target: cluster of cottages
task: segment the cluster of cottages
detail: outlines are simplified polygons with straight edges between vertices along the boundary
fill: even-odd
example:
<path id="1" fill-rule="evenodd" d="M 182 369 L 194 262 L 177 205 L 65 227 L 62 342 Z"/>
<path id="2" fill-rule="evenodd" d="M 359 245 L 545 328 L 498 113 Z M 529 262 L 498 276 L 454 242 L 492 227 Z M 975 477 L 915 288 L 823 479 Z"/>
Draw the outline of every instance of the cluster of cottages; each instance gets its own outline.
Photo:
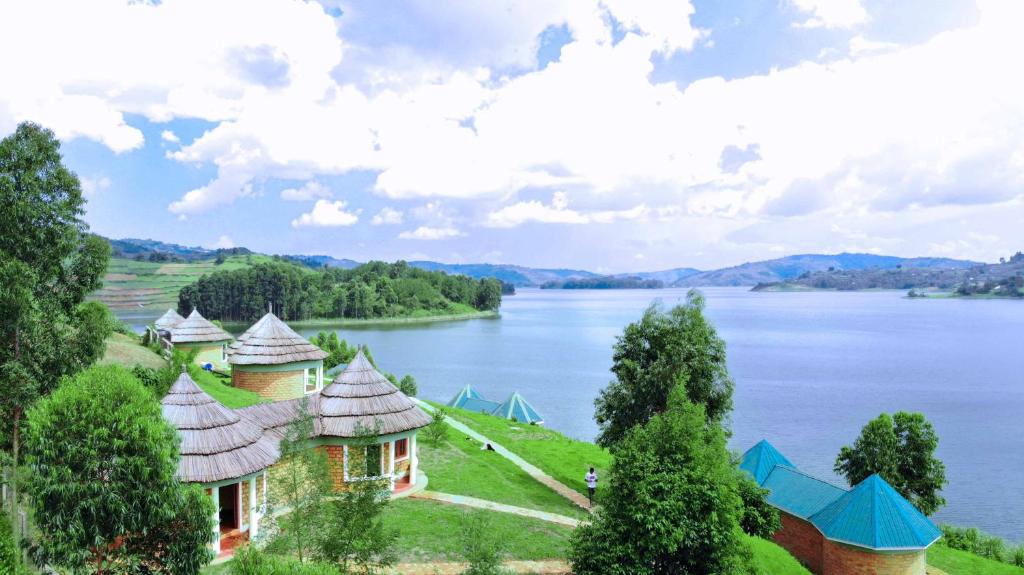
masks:
<path id="1" fill-rule="evenodd" d="M 759 485 L 769 490 L 768 502 L 780 511 L 782 528 L 773 535 L 775 542 L 785 548 L 810 570 L 819 575 L 926 575 L 926 549 L 942 535 L 932 522 L 878 475 L 872 475 L 848 490 L 801 471 L 767 441 L 762 440 L 743 455 L 740 467 L 751 475 Z"/>
<path id="2" fill-rule="evenodd" d="M 233 386 L 255 392 L 270 401 L 240 409 L 229 409 L 207 394 L 184 372 L 162 400 L 163 417 L 178 429 L 181 441 L 178 475 L 182 481 L 203 485 L 217 509 L 213 545 L 217 554 L 226 553 L 258 533 L 261 518 L 267 513 L 267 492 L 280 456 L 279 444 L 288 425 L 302 416 L 301 408 L 307 410 L 314 427 L 309 446 L 326 452 L 333 489 L 343 491 L 350 483 L 371 478 L 388 480 L 393 493 L 408 492 L 417 482 L 418 468 L 416 431 L 431 422 L 431 418 L 376 370 L 361 351 L 330 384 L 325 386 L 323 360 L 328 356 L 269 312 L 234 341 L 231 335 L 193 311 L 187 319 L 170 310 L 153 325 L 160 338 L 177 348 L 198 348 L 197 362 L 230 369 Z M 372 430 L 376 437 L 367 444 L 364 429 Z"/>

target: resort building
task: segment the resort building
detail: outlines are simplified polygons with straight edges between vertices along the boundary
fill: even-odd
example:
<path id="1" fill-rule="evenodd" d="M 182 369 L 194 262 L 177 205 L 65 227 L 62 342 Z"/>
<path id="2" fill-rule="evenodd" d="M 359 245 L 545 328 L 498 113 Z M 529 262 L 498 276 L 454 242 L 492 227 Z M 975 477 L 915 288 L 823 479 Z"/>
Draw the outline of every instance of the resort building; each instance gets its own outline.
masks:
<path id="1" fill-rule="evenodd" d="M 490 415 L 528 424 L 543 424 L 543 418 L 530 403 L 517 392 L 513 392 L 504 402 L 500 403 L 485 399 L 480 393 L 467 384 L 446 404 L 447 406 Z"/>
<path id="2" fill-rule="evenodd" d="M 284 400 L 297 398 L 320 391 L 324 384 L 324 359 L 329 355 L 302 337 L 272 313 L 267 313 L 233 342 L 228 347 L 228 362 L 231 367 L 232 385 L 237 388 L 250 390 L 270 400 Z"/>
<path id="3" fill-rule="evenodd" d="M 768 502 L 779 510 L 782 526 L 772 538 L 792 554 L 811 571 L 819 575 L 926 575 L 926 549 L 942 535 L 937 527 L 876 473 L 849 490 L 800 471 L 769 442 L 762 440 L 744 454 L 740 467 L 751 475 L 759 485 L 769 490 Z"/>
<path id="4" fill-rule="evenodd" d="M 169 338 L 172 329 L 185 320 L 175 309 L 168 309 L 163 315 L 154 322 L 153 326 L 158 336 L 164 338 Z"/>
<path id="5" fill-rule="evenodd" d="M 176 428 L 181 439 L 180 456 L 177 475 L 181 481 L 202 485 L 218 510 L 212 539 L 214 552 L 230 551 L 239 543 L 257 534 L 260 519 L 265 509 L 268 468 L 279 459 L 278 442 L 258 424 L 225 407 L 200 389 L 187 373 L 183 372 L 161 402 L 163 417 Z"/>
<path id="6" fill-rule="evenodd" d="M 233 338 L 230 334 L 204 318 L 195 308 L 188 317 L 179 323 L 170 330 L 170 341 L 174 348 L 185 350 L 198 349 L 196 360 L 200 365 L 209 364 L 218 369 L 227 369 L 227 347 Z"/>

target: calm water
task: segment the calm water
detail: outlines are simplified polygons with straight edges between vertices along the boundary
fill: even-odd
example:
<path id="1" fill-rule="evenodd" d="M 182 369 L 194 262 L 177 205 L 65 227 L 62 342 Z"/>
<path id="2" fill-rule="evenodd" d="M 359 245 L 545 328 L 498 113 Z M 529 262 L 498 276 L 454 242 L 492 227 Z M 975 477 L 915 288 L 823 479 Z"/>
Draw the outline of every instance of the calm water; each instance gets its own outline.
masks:
<path id="1" fill-rule="evenodd" d="M 897 292 L 830 293 L 752 293 L 742 288 L 706 288 L 707 312 L 728 345 L 729 367 L 736 384 L 731 446 L 739 452 L 766 437 L 803 470 L 839 481 L 830 469 L 840 447 L 853 441 L 865 423 L 883 411 L 910 410 L 925 412 L 940 434 L 939 456 L 947 466 L 946 506 L 936 515 L 936 520 L 978 527 L 1018 543 L 1024 540 L 1024 302 L 998 300 L 906 300 Z M 414 374 L 424 398 L 446 401 L 468 382 L 489 399 L 500 400 L 517 389 L 542 413 L 548 426 L 580 439 L 594 438 L 593 400 L 610 379 L 611 347 L 617 334 L 656 297 L 671 305 L 685 297 L 685 290 L 631 291 L 524 290 L 504 301 L 501 319 L 383 328 L 345 328 L 337 331 L 351 343 L 368 343 L 380 367 L 397 375 Z M 317 329 L 299 330 L 311 336 Z"/>

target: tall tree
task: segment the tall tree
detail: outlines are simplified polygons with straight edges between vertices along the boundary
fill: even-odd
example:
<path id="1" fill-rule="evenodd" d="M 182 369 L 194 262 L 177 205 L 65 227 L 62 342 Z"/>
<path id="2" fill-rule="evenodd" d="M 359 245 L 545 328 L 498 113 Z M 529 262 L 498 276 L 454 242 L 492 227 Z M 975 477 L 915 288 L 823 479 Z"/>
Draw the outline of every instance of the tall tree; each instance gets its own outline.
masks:
<path id="1" fill-rule="evenodd" d="M 733 383 L 727 372 L 725 345 L 713 326 L 704 316 L 704 298 L 698 291 L 690 290 L 685 303 L 665 311 L 660 304 L 652 304 L 645 312 L 640 321 L 629 324 L 618 338 L 614 348 L 612 373 L 617 377 L 600 394 L 596 401 L 595 418 L 600 428 L 598 443 L 608 447 L 621 440 L 632 427 L 646 423 L 656 414 L 665 410 L 671 390 L 682 384 L 689 400 L 704 407 L 709 423 L 722 424 L 732 407 Z"/>
<path id="2" fill-rule="evenodd" d="M 81 305 L 85 295 L 99 286 L 109 258 L 110 247 L 103 239 L 85 235 L 87 227 L 81 219 L 84 202 L 77 177 L 63 165 L 59 143 L 52 132 L 32 123 L 23 123 L 9 136 L 0 141 L 0 256 L 0 413 L 5 421 L 3 443 L 12 450 L 12 466 L 17 467 L 20 457 L 20 433 L 24 413 L 40 396 L 50 392 L 61 377 L 72 374 L 91 364 L 103 353 L 105 337 L 110 334 L 110 321 L 99 304 Z M 18 473 L 13 473 L 12 518 L 17 515 Z"/>
<path id="3" fill-rule="evenodd" d="M 130 372 L 120 366 L 93 367 L 65 380 L 53 394 L 39 401 L 28 413 L 25 437 L 26 462 L 31 470 L 27 485 L 40 535 L 32 549 L 37 562 L 62 566 L 75 572 L 106 573 L 115 565 L 147 563 L 150 572 L 194 574 L 210 559 L 207 543 L 212 527 L 212 505 L 185 491 L 175 477 L 178 457 L 178 438 L 175 430 L 163 419 L 158 401 Z"/>
<path id="4" fill-rule="evenodd" d="M 585 523 L 572 534 L 570 556 L 574 574 L 583 575 L 650 575 L 670 573 L 695 575 L 733 573 L 744 565 L 749 553 L 742 538 L 741 522 L 743 511 L 738 483 L 739 477 L 726 446 L 724 431 L 719 425 L 708 425 L 703 406 L 687 401 L 685 389 L 680 385 L 671 394 L 666 409 L 642 425 L 632 428 L 613 449 L 613 460 L 600 501 L 602 506 L 590 523 Z"/>
<path id="5" fill-rule="evenodd" d="M 866 424 L 853 445 L 842 447 L 835 463 L 835 471 L 844 476 L 851 485 L 859 483 L 871 475 L 877 473 L 920 510 L 927 515 L 931 515 L 946 503 L 940 493 L 946 481 L 944 464 L 934 455 L 938 445 L 938 437 L 932 425 L 922 414 L 899 411 L 891 417 L 885 413 Z"/>

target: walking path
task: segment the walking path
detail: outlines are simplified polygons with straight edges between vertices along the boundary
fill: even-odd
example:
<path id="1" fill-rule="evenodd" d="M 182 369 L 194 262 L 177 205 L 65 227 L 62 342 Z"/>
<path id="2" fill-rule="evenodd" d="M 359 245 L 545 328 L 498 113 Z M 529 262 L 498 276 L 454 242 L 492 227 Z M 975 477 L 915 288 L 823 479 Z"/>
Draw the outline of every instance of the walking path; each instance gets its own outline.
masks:
<path id="1" fill-rule="evenodd" d="M 390 572 L 395 575 L 461 575 L 468 567 L 468 563 L 446 562 L 436 562 L 434 563 L 401 563 L 392 568 Z M 542 561 L 510 561 L 503 564 L 504 568 L 514 573 L 545 575 L 571 575 L 571 569 L 567 562 L 555 560 L 546 560 Z"/>
<path id="2" fill-rule="evenodd" d="M 505 448 L 451 417 L 446 417 L 445 422 L 453 428 L 484 444 L 490 444 L 495 452 L 509 460 L 536 480 L 542 483 L 560 495 L 568 499 L 579 507 L 589 511 L 591 508 L 587 497 L 572 489 L 548 475 L 541 470 Z M 413 398 L 423 409 L 431 413 L 435 411 L 434 407 L 418 399 Z"/>
<path id="3" fill-rule="evenodd" d="M 579 520 L 563 515 L 526 508 L 504 504 L 468 496 L 436 492 L 427 490 L 411 495 L 410 498 L 431 500 L 439 502 L 513 514 L 525 517 L 534 518 L 575 528 L 580 524 Z"/>

